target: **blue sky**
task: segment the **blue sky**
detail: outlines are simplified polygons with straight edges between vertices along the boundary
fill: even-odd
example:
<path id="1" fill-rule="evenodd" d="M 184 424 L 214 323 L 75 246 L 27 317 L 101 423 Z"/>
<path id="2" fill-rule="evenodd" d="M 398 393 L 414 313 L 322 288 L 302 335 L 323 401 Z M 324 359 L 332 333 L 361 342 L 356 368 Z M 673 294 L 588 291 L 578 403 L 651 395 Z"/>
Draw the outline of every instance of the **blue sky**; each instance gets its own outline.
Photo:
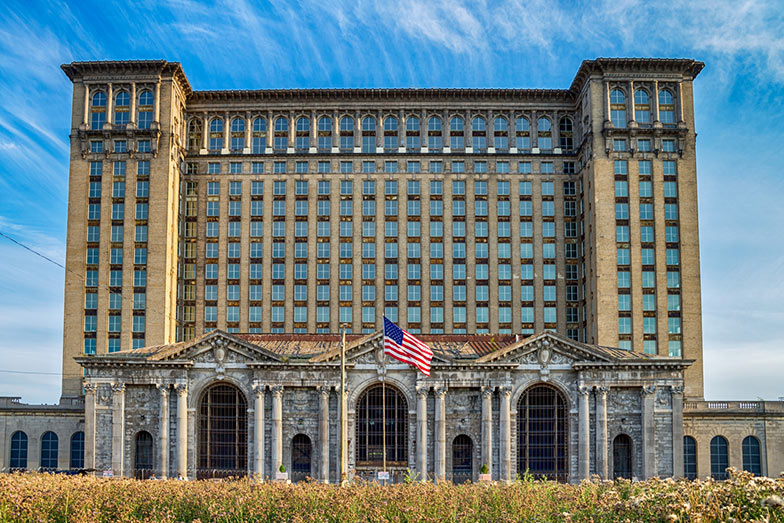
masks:
<path id="1" fill-rule="evenodd" d="M 784 275 L 784 184 L 781 140 L 784 135 L 784 2 L 604 0 L 593 2 L 521 1 L 500 2 L 348 0 L 256 3 L 245 0 L 203 3 L 186 0 L 118 2 L 9 1 L 0 12 L 0 220 L 0 229 L 60 262 L 64 261 L 71 85 L 58 66 L 74 60 L 121 59 L 163 59 L 181 62 L 194 89 L 235 89 L 316 87 L 465 87 L 568 88 L 582 60 L 603 56 L 693 57 L 707 64 L 695 84 L 706 397 L 714 399 L 773 399 L 784 395 Z M 56 402 L 59 396 L 63 313 L 63 270 L 0 238 L 0 371 L 31 371 L 39 374 L 0 373 L 0 395 L 21 395 L 26 402 Z"/>

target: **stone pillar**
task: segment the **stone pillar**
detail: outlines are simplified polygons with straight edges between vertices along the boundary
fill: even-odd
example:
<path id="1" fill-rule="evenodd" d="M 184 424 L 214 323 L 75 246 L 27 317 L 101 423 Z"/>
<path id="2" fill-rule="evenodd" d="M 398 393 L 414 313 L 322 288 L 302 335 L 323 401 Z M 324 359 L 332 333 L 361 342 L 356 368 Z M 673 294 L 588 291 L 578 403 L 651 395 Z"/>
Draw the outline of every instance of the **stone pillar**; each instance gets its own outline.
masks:
<path id="1" fill-rule="evenodd" d="M 316 111 L 312 111 L 311 114 L 310 130 L 309 143 L 309 152 L 314 153 L 318 152 L 318 114 Z"/>
<path id="2" fill-rule="evenodd" d="M 446 415 L 445 402 L 446 388 L 442 387 L 435 388 L 435 472 L 435 477 L 436 481 L 442 481 L 446 479 Z"/>
<path id="3" fill-rule="evenodd" d="M 633 80 L 630 80 L 628 85 L 627 108 L 627 128 L 630 122 L 636 122 L 636 117 L 634 109 L 635 106 L 634 101 L 634 89 L 635 89 Z"/>
<path id="4" fill-rule="evenodd" d="M 417 419 L 416 450 L 417 472 L 421 481 L 425 481 L 427 474 L 427 454 L 426 450 L 427 446 L 427 388 L 423 386 L 417 389 Z"/>
<path id="5" fill-rule="evenodd" d="M 96 385 L 91 383 L 84 384 L 85 398 L 85 428 L 84 469 L 94 469 L 96 462 L 95 458 L 96 414 Z"/>
<path id="6" fill-rule="evenodd" d="M 658 93 L 658 80 L 654 80 L 654 91 L 651 97 L 651 108 L 653 123 L 659 123 L 659 116 Z"/>
<path id="7" fill-rule="evenodd" d="M 606 386 L 599 386 L 595 388 L 596 396 L 596 470 L 597 474 L 603 479 L 608 479 L 608 438 L 607 415 L 607 396 L 610 388 Z"/>
<path id="8" fill-rule="evenodd" d="M 340 144 L 339 135 L 339 125 L 340 115 L 339 111 L 333 111 L 332 126 L 332 152 L 334 153 L 338 152 Z"/>
<path id="9" fill-rule="evenodd" d="M 159 446 L 160 456 L 159 461 L 160 465 L 159 470 L 159 478 L 165 478 L 168 476 L 169 436 L 169 395 L 168 384 L 157 384 L 160 396 L 160 410 Z"/>
<path id="10" fill-rule="evenodd" d="M 228 111 L 224 113 L 223 141 L 223 145 L 221 153 L 224 154 L 228 153 L 230 146 L 231 119 L 230 113 Z"/>
<path id="11" fill-rule="evenodd" d="M 107 91 L 106 114 L 106 122 L 104 127 L 111 130 L 113 122 L 113 84 L 109 82 Z"/>
<path id="12" fill-rule="evenodd" d="M 322 386 L 318 388 L 320 400 L 319 417 L 320 464 L 320 480 L 325 483 L 329 483 L 329 410 L 330 388 L 326 386 Z"/>
<path id="13" fill-rule="evenodd" d="M 265 395 L 264 386 L 257 383 L 253 383 L 254 403 L 254 467 L 253 471 L 259 478 L 263 478 L 264 474 L 264 411 Z"/>
<path id="14" fill-rule="evenodd" d="M 587 479 L 590 474 L 590 453 L 589 449 L 590 431 L 590 413 L 589 398 L 592 388 L 588 386 L 582 385 L 579 389 L 578 422 L 578 479 Z"/>
<path id="15" fill-rule="evenodd" d="M 267 151 L 264 152 L 271 152 L 274 144 L 274 130 L 273 115 L 272 111 L 267 111 L 267 123 L 268 121 L 267 130 Z"/>
<path id="16" fill-rule="evenodd" d="M 466 112 L 464 116 L 465 119 L 464 124 L 464 139 L 465 151 L 469 152 L 473 151 L 473 138 L 472 115 L 470 112 Z M 487 463 L 488 467 L 491 468 L 491 464 Z"/>
<path id="17" fill-rule="evenodd" d="M 492 475 L 492 402 L 493 388 L 489 386 L 482 386 L 481 391 L 482 400 L 481 407 L 481 465 L 486 464 L 488 468 L 488 473 Z"/>
<path id="18" fill-rule="evenodd" d="M 161 81 L 156 82 L 154 105 L 155 115 L 155 121 L 160 129 L 160 111 L 161 103 L 160 105 Z"/>
<path id="19" fill-rule="evenodd" d="M 656 385 L 645 385 L 642 389 L 642 437 L 643 461 L 642 479 L 647 479 L 656 475 L 656 463 L 655 456 L 656 446 L 654 416 L 654 405 Z"/>
<path id="20" fill-rule="evenodd" d="M 188 416 L 187 401 L 188 391 L 187 384 L 178 384 L 174 386 L 177 393 L 177 468 L 178 473 L 185 479 L 188 479 Z"/>
<path id="21" fill-rule="evenodd" d="M 90 106 L 90 85 L 84 82 L 84 105 L 83 124 L 85 129 L 87 129 L 89 124 Z"/>
<path id="22" fill-rule="evenodd" d="M 136 114 L 136 83 L 132 81 L 131 85 L 130 98 L 130 106 L 129 123 L 131 124 L 131 128 L 135 128 L 135 125 L 137 121 Z"/>
<path id="23" fill-rule="evenodd" d="M 287 152 L 291 152 L 295 149 L 296 143 L 296 115 L 294 111 L 290 111 L 288 116 L 289 124 L 288 143 L 287 148 Z"/>
<path id="24" fill-rule="evenodd" d="M 684 476 L 683 429 L 683 385 L 671 386 L 672 416 L 672 434 L 673 478 L 681 478 Z"/>
<path id="25" fill-rule="evenodd" d="M 124 417 L 125 395 L 125 384 L 114 384 L 112 387 L 112 469 L 115 475 L 119 477 L 124 476 Z"/>
<path id="26" fill-rule="evenodd" d="M 274 386 L 272 389 L 272 414 L 271 418 L 272 424 L 272 437 L 271 456 L 272 458 L 271 465 L 273 469 L 273 473 L 277 471 L 282 463 L 283 455 L 282 451 L 283 447 L 282 434 L 282 400 L 283 386 Z"/>
<path id="27" fill-rule="evenodd" d="M 511 464 L 511 397 L 512 391 L 511 387 L 502 387 L 500 390 L 500 450 L 500 481 L 510 482 L 512 469 Z"/>
<path id="28" fill-rule="evenodd" d="M 244 143 L 245 153 L 251 153 L 251 145 L 252 123 L 251 116 L 252 116 L 250 111 L 246 111 L 245 116 L 245 128 Z"/>
<path id="29" fill-rule="evenodd" d="M 678 82 L 677 91 L 677 99 L 676 99 L 678 115 L 678 124 L 684 124 L 684 116 L 683 105 L 684 105 L 682 89 L 682 82 Z"/>
<path id="30" fill-rule="evenodd" d="M 605 101 L 605 122 L 611 122 L 611 115 L 610 92 L 610 86 L 608 81 L 604 81 Z"/>
<path id="31" fill-rule="evenodd" d="M 208 149 L 209 141 L 209 120 L 208 113 L 204 111 L 202 118 L 203 118 L 202 141 L 202 149 L 206 151 Z"/>

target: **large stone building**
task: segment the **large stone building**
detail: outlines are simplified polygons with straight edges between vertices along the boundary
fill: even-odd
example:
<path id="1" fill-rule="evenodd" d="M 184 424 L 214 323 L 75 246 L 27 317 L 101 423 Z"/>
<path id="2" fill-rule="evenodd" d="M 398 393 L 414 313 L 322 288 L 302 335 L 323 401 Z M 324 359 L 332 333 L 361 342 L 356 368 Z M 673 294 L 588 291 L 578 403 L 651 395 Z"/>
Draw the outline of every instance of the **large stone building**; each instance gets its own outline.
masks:
<path id="1" fill-rule="evenodd" d="M 691 86 L 704 64 L 680 59 L 599 59 L 583 62 L 569 90 L 388 89 L 193 91 L 179 63 L 161 61 L 77 62 L 62 66 L 73 84 L 62 406 L 44 409 L 7 400 L 0 413 L 6 436 L 0 461 L 7 468 L 83 468 L 194 477 L 243 473 L 271 474 L 283 463 L 296 473 L 335 481 L 338 469 L 338 331 L 350 333 L 348 376 L 348 469 L 366 476 L 383 464 L 380 398 L 387 402 L 386 461 L 398 477 L 409 468 L 429 477 L 473 480 L 484 462 L 500 480 L 528 470 L 554 478 L 722 475 L 727 464 L 773 474 L 784 469 L 781 404 L 704 402 L 694 118 Z M 384 358 L 378 347 L 383 315 L 434 345 L 437 357 L 430 379 Z"/>

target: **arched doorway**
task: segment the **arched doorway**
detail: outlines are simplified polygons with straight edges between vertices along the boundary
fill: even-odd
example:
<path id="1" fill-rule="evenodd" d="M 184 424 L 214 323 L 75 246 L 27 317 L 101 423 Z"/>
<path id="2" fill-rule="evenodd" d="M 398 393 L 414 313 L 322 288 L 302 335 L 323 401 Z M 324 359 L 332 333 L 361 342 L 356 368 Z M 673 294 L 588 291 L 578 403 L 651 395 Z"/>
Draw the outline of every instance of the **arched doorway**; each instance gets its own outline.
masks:
<path id="1" fill-rule="evenodd" d="M 304 480 L 309 477 L 311 477 L 312 447 L 310 438 L 304 434 L 298 434 L 292 439 L 291 452 L 291 481 L 296 482 Z"/>
<path id="2" fill-rule="evenodd" d="M 553 386 L 542 384 L 528 388 L 523 394 L 518 405 L 518 473 L 522 476 L 527 472 L 538 478 L 544 478 L 564 482 L 568 481 L 568 425 L 566 400 L 563 394 Z"/>
<path id="3" fill-rule="evenodd" d="M 396 388 L 387 384 L 384 388 L 379 384 L 370 387 L 362 393 L 357 403 L 356 414 L 356 467 L 358 476 L 371 479 L 377 470 L 381 470 L 383 466 L 383 442 L 382 433 L 386 434 L 386 463 L 391 482 L 401 479 L 408 466 L 408 407 L 404 395 Z M 385 417 L 387 429 L 383 430 L 382 421 Z M 382 417 L 382 404 L 385 404 L 386 412 Z M 386 390 L 382 397 L 382 388 Z"/>
<path id="4" fill-rule="evenodd" d="M 456 437 L 453 441 L 452 448 L 452 479 L 453 483 L 458 484 L 473 480 L 473 441 L 468 435 L 462 434 Z"/>
<path id="5" fill-rule="evenodd" d="M 244 476 L 247 472 L 247 401 L 241 391 L 233 385 L 226 383 L 219 383 L 207 388 L 201 399 L 200 406 L 197 479 L 221 477 Z"/>
<path id="6" fill-rule="evenodd" d="M 613 479 L 623 478 L 632 479 L 632 440 L 627 434 L 620 434 L 613 439 Z"/>
<path id="7" fill-rule="evenodd" d="M 137 479 L 147 479 L 154 473 L 153 466 L 153 439 L 151 434 L 146 431 L 141 431 L 136 435 L 135 442 L 134 467 L 134 477 Z"/>

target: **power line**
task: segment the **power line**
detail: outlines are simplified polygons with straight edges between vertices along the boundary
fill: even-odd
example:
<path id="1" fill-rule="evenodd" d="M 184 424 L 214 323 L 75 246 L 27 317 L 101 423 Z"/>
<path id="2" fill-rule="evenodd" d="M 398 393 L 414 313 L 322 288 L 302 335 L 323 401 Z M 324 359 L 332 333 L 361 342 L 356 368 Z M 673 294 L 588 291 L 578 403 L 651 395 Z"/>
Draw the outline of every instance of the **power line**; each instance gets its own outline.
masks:
<path id="1" fill-rule="evenodd" d="M 10 370 L 6 370 L 0 369 L 0 372 L 6 373 L 17 374 L 41 375 L 54 375 L 58 376 L 62 374 L 61 372 L 42 372 L 28 371 Z"/>
<path id="2" fill-rule="evenodd" d="M 0 236 L 2 236 L 14 243 L 29 251 L 38 256 L 52 263 L 65 270 L 67 270 L 65 266 L 58 262 L 29 247 L 0 231 Z"/>

